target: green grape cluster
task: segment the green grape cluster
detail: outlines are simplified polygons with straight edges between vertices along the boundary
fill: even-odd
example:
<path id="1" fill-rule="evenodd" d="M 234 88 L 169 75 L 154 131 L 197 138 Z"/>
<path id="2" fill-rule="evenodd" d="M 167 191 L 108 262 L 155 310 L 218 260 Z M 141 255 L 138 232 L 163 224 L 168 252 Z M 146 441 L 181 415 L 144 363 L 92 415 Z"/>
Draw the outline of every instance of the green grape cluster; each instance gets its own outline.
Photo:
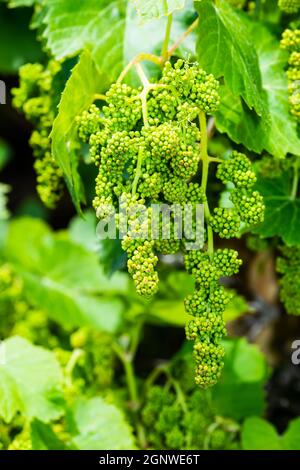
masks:
<path id="1" fill-rule="evenodd" d="M 187 337 L 195 341 L 194 354 L 196 361 L 196 382 L 204 388 L 217 382 L 222 369 L 224 352 L 220 342 L 226 331 L 222 315 L 230 296 L 219 282 L 219 278 L 236 274 L 241 263 L 235 251 L 227 249 L 210 253 L 200 247 L 188 248 L 188 241 L 195 239 L 201 230 L 196 225 L 197 205 L 207 205 L 205 177 L 199 185 L 197 180 L 200 169 L 204 172 L 205 138 L 202 149 L 203 117 L 214 112 L 219 107 L 218 81 L 199 67 L 197 63 L 191 64 L 180 59 L 174 64 L 167 62 L 157 83 L 152 83 L 143 77 L 143 88 L 134 88 L 119 82 L 112 85 L 105 96 L 105 106 L 99 107 L 94 104 L 77 119 L 78 133 L 83 142 L 89 142 L 91 158 L 98 169 L 94 207 L 100 221 L 114 219 L 123 248 L 127 255 L 127 266 L 138 293 L 149 298 L 157 292 L 159 283 L 157 266 L 160 254 L 186 252 L 186 269 L 194 275 L 196 283 L 196 294 L 186 300 L 187 311 L 196 318 L 187 325 Z M 208 240 L 208 232 L 213 232 L 224 238 L 229 238 L 238 234 L 241 227 L 247 227 L 262 221 L 264 206 L 260 194 L 252 189 L 256 180 L 250 160 L 241 153 L 233 152 L 231 158 L 218 165 L 217 176 L 224 184 L 232 183 L 234 188 L 231 195 L 233 208 L 215 208 L 211 216 L 206 217 L 206 231 L 200 240 Z M 157 221 L 153 204 L 160 204 L 175 208 L 167 221 L 160 215 Z M 180 227 L 175 211 L 191 216 L 183 221 L 184 234 L 180 236 Z M 152 227 L 155 220 L 158 224 L 157 235 L 153 235 Z M 170 236 L 164 236 L 167 229 Z"/>
<path id="2" fill-rule="evenodd" d="M 185 301 L 186 312 L 195 318 L 188 323 L 186 330 L 187 339 L 194 341 L 194 356 L 196 363 L 196 383 L 205 388 L 215 384 L 220 376 L 223 366 L 224 349 L 220 343 L 226 332 L 223 316 L 224 311 L 231 298 L 231 294 L 227 293 L 224 287 L 219 284 L 219 279 L 224 276 L 231 276 L 237 273 L 242 262 L 238 257 L 238 253 L 234 250 L 225 248 L 217 250 L 213 253 L 191 250 L 185 254 L 185 268 L 194 276 L 196 283 L 195 293 L 187 297 Z M 224 184 L 231 183 L 232 187 L 230 198 L 233 204 L 232 208 L 216 207 L 209 219 L 209 224 L 213 231 L 222 238 L 230 238 L 237 235 L 242 222 L 245 226 L 252 226 L 262 221 L 264 214 L 264 206 L 262 197 L 257 191 L 253 191 L 253 187 L 256 181 L 256 177 L 249 159 L 243 154 L 234 151 L 229 159 L 222 162 L 218 165 L 217 176 Z"/>
<path id="3" fill-rule="evenodd" d="M 205 448 L 212 449 L 226 449 L 230 447 L 235 440 L 235 436 L 228 432 L 221 426 L 215 425 L 215 417 L 212 411 L 207 405 L 206 398 L 200 390 L 194 390 L 190 393 L 185 394 L 182 390 L 179 396 L 171 387 L 154 385 L 148 391 L 144 406 L 141 412 L 142 421 L 146 431 L 146 437 L 151 448 L 163 450 L 182 450 L 201 449 Z M 181 385 L 177 384 L 177 392 Z"/>
<path id="4" fill-rule="evenodd" d="M 280 287 L 280 297 L 288 313 L 294 315 L 300 315 L 300 249 L 297 247 L 281 247 L 282 256 L 277 258 L 277 271 L 282 275 L 279 281 Z"/>
<path id="5" fill-rule="evenodd" d="M 58 339 L 51 330 L 51 322 L 44 311 L 35 306 L 29 302 L 25 295 L 24 286 L 22 280 L 16 273 L 10 264 L 6 263 L 0 267 L 0 337 L 7 337 L 13 335 L 19 335 L 29 340 L 33 343 L 39 344 L 49 348 L 57 347 Z"/>
<path id="6" fill-rule="evenodd" d="M 63 189 L 63 173 L 56 163 L 51 152 L 51 145 L 50 134 L 55 116 L 57 104 L 57 88 L 54 84 L 61 67 L 59 63 L 52 60 L 45 67 L 40 63 L 31 64 L 27 64 L 20 68 L 20 83 L 19 87 L 12 90 L 14 106 L 25 114 L 26 118 L 31 121 L 35 128 L 30 139 L 30 143 L 36 160 L 34 166 L 37 176 L 37 190 L 41 200 L 48 207 L 53 209 L 61 197 Z"/>
<path id="7" fill-rule="evenodd" d="M 290 110 L 291 114 L 295 117 L 299 124 L 300 118 L 300 51 L 300 29 L 290 30 L 292 29 L 288 29 L 284 31 L 282 36 L 281 45 L 282 48 L 287 50 L 290 54 L 288 64 L 289 66 L 287 72 L 288 84 L 289 100 Z M 300 3 L 296 2 L 298 6 L 297 5 L 298 10 L 300 7 Z"/>
<path id="8" fill-rule="evenodd" d="M 284 13 L 291 14 L 297 13 L 300 8 L 300 0 L 278 0 L 278 6 Z"/>
<path id="9" fill-rule="evenodd" d="M 111 336 L 107 333 L 96 331 L 84 327 L 73 332 L 70 338 L 70 342 L 73 349 L 81 349 L 85 352 L 78 364 L 82 376 L 85 380 L 85 383 L 97 391 L 105 389 L 111 386 L 114 378 L 115 358 L 112 345 L 113 342 Z"/>
<path id="10" fill-rule="evenodd" d="M 99 219 L 105 219 L 114 213 L 119 231 L 122 223 L 122 216 L 118 213 L 124 209 L 128 218 L 128 227 L 121 244 L 128 257 L 128 269 L 134 280 L 138 293 L 148 297 L 154 294 L 158 288 L 158 278 L 156 267 L 159 253 L 174 253 L 180 251 L 180 241 L 175 237 L 173 215 L 170 219 L 171 234 L 169 239 L 164 239 L 161 235 L 161 226 L 157 238 L 153 239 L 147 231 L 143 237 L 138 234 L 142 227 L 140 223 L 139 206 L 146 206 L 146 222 L 150 223 L 152 215 L 150 205 L 154 203 L 163 204 L 193 205 L 204 202 L 204 193 L 198 183 L 190 181 L 198 173 L 200 145 L 200 131 L 195 121 L 200 109 L 210 114 L 219 106 L 218 83 L 213 76 L 206 73 L 196 64 L 189 64 L 179 59 L 174 66 L 167 62 L 162 72 L 162 76 L 158 83 L 150 84 L 146 96 L 146 103 L 142 103 L 144 90 L 120 83 L 114 83 L 105 95 L 106 104 L 100 109 L 94 104 L 77 119 L 78 133 L 83 142 L 89 142 L 91 158 L 98 168 L 98 175 L 96 181 L 96 194 L 93 204 Z"/>

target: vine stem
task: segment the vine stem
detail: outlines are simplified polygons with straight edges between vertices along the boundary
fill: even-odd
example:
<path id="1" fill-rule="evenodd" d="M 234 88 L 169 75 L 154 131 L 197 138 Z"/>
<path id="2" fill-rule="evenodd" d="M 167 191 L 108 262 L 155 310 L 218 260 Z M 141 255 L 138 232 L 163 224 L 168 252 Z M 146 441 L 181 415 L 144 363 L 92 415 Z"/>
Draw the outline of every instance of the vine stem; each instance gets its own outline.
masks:
<path id="1" fill-rule="evenodd" d="M 124 79 L 127 74 L 133 66 L 140 63 L 142 61 L 149 61 L 154 63 L 157 65 L 161 66 L 162 64 L 162 58 L 153 54 L 147 53 L 140 53 L 128 63 L 121 73 L 118 79 L 117 78 L 117 83 L 121 83 Z"/>
<path id="2" fill-rule="evenodd" d="M 167 21 L 165 35 L 161 54 L 162 62 L 165 63 L 168 59 L 169 55 L 168 54 L 168 50 L 170 37 L 172 25 L 173 16 L 171 13 L 169 16 L 168 14 Z"/>
<path id="3" fill-rule="evenodd" d="M 113 349 L 121 362 L 123 366 L 125 374 L 128 391 L 132 405 L 132 410 L 135 416 L 135 424 L 137 435 L 141 448 L 146 448 L 147 444 L 144 429 L 138 418 L 137 412 L 140 404 L 139 399 L 137 386 L 133 364 L 134 354 L 136 350 L 138 342 L 138 340 L 135 336 L 134 341 L 134 345 L 129 352 L 124 351 L 116 341 L 113 345 Z M 138 330 L 138 337 L 140 332 L 140 327 Z"/>
<path id="4" fill-rule="evenodd" d="M 197 18 L 178 39 L 169 50 L 167 58 L 170 58 L 178 47 L 179 47 L 189 34 L 198 26 L 199 22 L 199 18 Z"/>
<path id="5" fill-rule="evenodd" d="M 298 159 L 297 159 L 294 165 L 294 171 L 292 187 L 291 195 L 291 199 L 295 199 L 297 195 L 298 190 L 299 178 L 299 163 Z"/>
<path id="6" fill-rule="evenodd" d="M 103 101 L 107 101 L 107 98 L 105 94 L 97 93 L 94 96 L 94 101 L 99 100 Z"/>
<path id="7" fill-rule="evenodd" d="M 134 410 L 137 406 L 138 400 L 138 396 L 136 383 L 135 378 L 132 362 L 133 358 L 131 354 L 126 352 L 120 347 L 118 343 L 113 343 L 113 349 L 121 362 L 124 368 L 129 395 L 133 405 Z"/>
<path id="8" fill-rule="evenodd" d="M 211 159 L 208 155 L 207 148 L 208 137 L 207 134 L 207 129 L 206 116 L 204 112 L 200 110 L 199 117 L 199 123 L 201 135 L 201 145 L 200 158 L 202 162 L 202 175 L 201 188 L 206 196 L 209 168 L 209 164 Z M 204 205 L 204 214 L 207 226 L 207 238 L 208 246 L 207 250 L 210 258 L 212 258 L 214 250 L 213 232 L 211 227 L 208 222 L 210 217 L 210 211 L 209 206 L 207 200 L 205 200 Z"/>

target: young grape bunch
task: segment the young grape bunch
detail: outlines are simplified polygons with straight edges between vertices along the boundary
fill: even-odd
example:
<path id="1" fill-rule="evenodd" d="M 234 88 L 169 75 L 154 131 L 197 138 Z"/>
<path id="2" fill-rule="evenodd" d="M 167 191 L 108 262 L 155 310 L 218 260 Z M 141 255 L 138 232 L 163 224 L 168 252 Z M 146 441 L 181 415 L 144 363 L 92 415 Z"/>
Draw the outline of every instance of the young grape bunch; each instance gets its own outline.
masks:
<path id="1" fill-rule="evenodd" d="M 279 8 L 285 13 L 289 14 L 293 14 L 297 13 L 300 8 L 300 0 L 279 0 L 278 3 Z"/>
<path id="2" fill-rule="evenodd" d="M 289 99 L 290 111 L 295 118 L 299 126 L 300 120 L 300 89 L 299 85 L 300 81 L 300 29 L 287 29 L 283 32 L 281 43 L 281 47 L 286 50 L 290 53 L 287 72 L 288 84 Z"/>
<path id="3" fill-rule="evenodd" d="M 156 84 L 149 81 L 138 64 L 143 88 L 133 88 L 119 81 L 112 85 L 104 97 L 105 104 L 101 107 L 94 104 L 77 118 L 78 134 L 84 143 L 89 143 L 91 159 L 98 169 L 95 192 L 94 205 L 98 219 L 107 221 L 113 218 L 122 240 L 122 246 L 127 255 L 127 266 L 139 294 L 148 298 L 158 292 L 159 282 L 157 268 L 161 255 L 182 252 L 185 256 L 186 269 L 195 277 L 196 290 L 194 295 L 185 300 L 186 311 L 195 318 L 188 323 L 186 330 L 187 338 L 194 341 L 194 355 L 196 363 L 196 384 L 205 388 L 216 383 L 221 374 L 224 352 L 221 341 L 226 332 L 223 313 L 231 297 L 219 282 L 220 277 L 236 274 L 241 263 L 235 250 L 228 249 L 213 251 L 213 234 L 226 239 L 237 235 L 240 231 L 260 222 L 263 217 L 264 207 L 261 195 L 253 189 L 256 179 L 250 160 L 241 153 L 233 152 L 230 159 L 219 164 L 216 176 L 225 184 L 230 183 L 234 188 L 231 193 L 231 208 L 216 207 L 210 212 L 207 196 L 208 169 L 213 160 L 207 153 L 206 116 L 215 113 L 220 103 L 219 84 L 213 75 L 207 73 L 196 63 L 189 63 L 179 59 L 176 63 L 166 62 L 159 80 Z M 201 233 L 197 221 L 199 205 L 204 208 L 205 220 L 205 233 Z M 159 217 L 156 211 L 157 205 L 171 207 L 167 221 L 159 210 Z M 183 223 L 178 223 L 178 214 L 184 215 Z M 201 184 L 198 176 L 202 173 Z M 157 230 L 153 232 L 154 224 Z"/>
<path id="4" fill-rule="evenodd" d="M 53 86 L 61 68 L 59 63 L 51 60 L 46 67 L 38 63 L 24 65 L 20 70 L 20 83 L 19 88 L 12 89 L 13 99 L 13 103 L 16 108 L 24 113 L 27 119 L 35 126 L 35 130 L 31 134 L 30 142 L 35 158 L 34 168 L 37 174 L 37 191 L 42 202 L 50 209 L 54 209 L 62 196 L 63 186 L 63 173 L 52 156 L 50 134 L 55 116 L 58 102 L 58 97 L 57 86 Z"/>

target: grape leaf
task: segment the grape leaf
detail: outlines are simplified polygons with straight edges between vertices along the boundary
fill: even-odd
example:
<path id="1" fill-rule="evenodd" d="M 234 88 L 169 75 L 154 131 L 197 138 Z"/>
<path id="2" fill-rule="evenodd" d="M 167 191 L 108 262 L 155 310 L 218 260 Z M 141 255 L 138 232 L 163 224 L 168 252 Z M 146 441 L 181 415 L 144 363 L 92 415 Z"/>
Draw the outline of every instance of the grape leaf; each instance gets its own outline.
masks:
<path id="1" fill-rule="evenodd" d="M 45 310 L 51 318 L 66 326 L 73 326 L 90 325 L 105 331 L 113 332 L 119 327 L 124 306 L 122 301 L 116 297 L 110 297 L 110 294 L 121 294 L 127 291 L 128 278 L 125 274 L 117 273 L 108 279 L 99 265 L 96 254 L 88 252 L 81 246 L 68 240 L 58 239 L 53 235 L 44 223 L 36 219 L 22 218 L 11 223 L 7 234 L 6 251 L 6 257 L 14 266 L 16 270 L 23 279 L 25 284 L 25 294 L 29 301 Z"/>
<path id="2" fill-rule="evenodd" d="M 184 8 L 185 2 L 187 0 L 163 0 L 165 1 L 157 0 L 133 0 L 138 14 L 143 20 L 150 20 L 155 18 L 159 18 L 163 16 L 167 16 L 171 14 L 176 10 L 180 10 L 180 9 Z"/>
<path id="3" fill-rule="evenodd" d="M 1 347 L 3 353 L 3 357 L 0 363 L 0 415 L 6 422 L 10 422 L 18 411 L 28 418 L 36 417 L 46 422 L 57 418 L 61 416 L 63 412 L 62 404 L 62 394 L 61 390 L 62 376 L 59 365 L 53 353 L 40 347 L 34 346 L 26 340 L 16 336 L 8 339 L 2 342 Z"/>
<path id="4" fill-rule="evenodd" d="M 32 62 L 39 61 L 42 57 L 42 52 L 33 32 L 29 30 L 29 24 L 31 13 L 23 10 L 17 11 L 10 11 L 6 6 L 1 4 L 0 7 L 0 74 L 15 74 L 21 66 L 28 62 Z"/>
<path id="5" fill-rule="evenodd" d="M 105 82 L 103 75 L 99 74 L 93 61 L 88 51 L 84 51 L 82 54 L 78 63 L 74 68 L 70 77 L 62 94 L 58 109 L 58 114 L 54 122 L 51 134 L 53 155 L 57 162 L 64 172 L 66 182 L 77 210 L 81 211 L 80 204 L 84 199 L 83 191 L 80 176 L 78 172 L 78 156 L 76 152 L 78 145 L 76 135 L 76 126 L 75 117 L 80 114 L 93 102 L 95 93 L 102 89 Z"/>
<path id="6" fill-rule="evenodd" d="M 32 450 L 66 450 L 68 446 L 58 438 L 49 425 L 42 422 L 35 418 L 31 423 L 30 428 L 30 433 L 32 445 Z"/>
<path id="7" fill-rule="evenodd" d="M 243 425 L 242 432 L 242 446 L 244 450 L 282 450 L 282 446 L 278 435 L 276 430 L 273 425 L 262 419 L 258 417 L 251 417 L 246 420 Z"/>
<path id="8" fill-rule="evenodd" d="M 296 122 L 290 115 L 288 101 L 287 81 L 284 70 L 287 62 L 287 56 L 285 51 L 280 50 L 278 41 L 265 27 L 258 23 L 247 21 L 249 33 L 253 39 L 258 54 L 266 100 L 271 115 L 260 118 L 243 104 L 239 98 L 234 96 L 228 87 L 221 87 L 221 105 L 219 110 L 216 114 L 216 126 L 220 132 L 226 132 L 233 141 L 241 143 L 250 150 L 260 153 L 264 150 L 277 157 L 284 157 L 288 152 L 300 156 L 300 141 L 297 135 Z"/>
<path id="9" fill-rule="evenodd" d="M 300 429 L 300 417 L 290 421 L 287 429 L 283 435 L 278 435 L 276 430 L 273 425 L 262 419 L 257 417 L 252 417 L 247 419 L 243 425 L 242 432 L 242 445 L 244 450 L 300 450 L 300 441 L 299 437 Z"/>
<path id="10" fill-rule="evenodd" d="M 264 386 L 267 374 L 267 367 L 265 359 L 262 353 L 258 350 L 257 346 L 249 344 L 243 337 L 236 340 L 224 341 L 226 357 L 224 369 L 221 379 L 217 385 L 212 389 L 212 395 L 217 412 L 226 417 L 226 415 L 238 420 L 253 415 L 260 415 L 263 411 L 265 406 L 264 391 Z"/>
<path id="11" fill-rule="evenodd" d="M 258 115 L 267 112 L 265 104 L 261 83 L 261 79 L 257 56 L 254 45 L 250 39 L 251 35 L 239 15 L 225 0 L 220 0 L 215 3 L 210 0 L 203 0 L 195 5 L 199 15 L 199 24 L 197 30 L 197 41 L 196 48 L 199 63 L 206 71 L 212 73 L 216 78 L 220 78 L 224 76 L 225 82 L 234 95 L 241 95 L 250 109 L 254 108 Z"/>
<path id="12" fill-rule="evenodd" d="M 289 450 L 300 450 L 300 438 L 299 440 L 300 432 L 300 418 L 297 418 L 289 422 L 288 427 L 283 436 L 282 435 L 283 445 L 284 449 Z"/>
<path id="13" fill-rule="evenodd" d="M 264 237 L 280 236 L 286 245 L 300 245 L 300 198 L 295 198 L 291 197 L 292 182 L 289 174 L 285 172 L 279 177 L 273 179 L 264 177 L 259 178 L 256 186 L 263 196 L 266 208 L 264 221 L 260 225 L 253 229 L 253 232 L 259 234 Z"/>
<path id="14" fill-rule="evenodd" d="M 44 17 L 45 26 L 44 36 L 48 46 L 54 56 L 60 59 L 78 54 L 82 50 L 88 47 L 92 52 L 93 57 L 98 58 L 101 65 L 101 72 L 114 80 L 123 58 L 123 41 L 125 28 L 126 0 L 86 0 L 83 2 L 80 0 L 46 0 L 46 13 Z"/>
<path id="15" fill-rule="evenodd" d="M 77 429 L 72 441 L 76 448 L 82 450 L 103 450 L 107 449 L 114 450 L 122 450 L 135 449 L 135 442 L 132 430 L 127 423 L 123 414 L 115 405 L 107 403 L 100 397 L 89 399 L 81 399 L 76 402 L 73 407 L 73 421 Z"/>

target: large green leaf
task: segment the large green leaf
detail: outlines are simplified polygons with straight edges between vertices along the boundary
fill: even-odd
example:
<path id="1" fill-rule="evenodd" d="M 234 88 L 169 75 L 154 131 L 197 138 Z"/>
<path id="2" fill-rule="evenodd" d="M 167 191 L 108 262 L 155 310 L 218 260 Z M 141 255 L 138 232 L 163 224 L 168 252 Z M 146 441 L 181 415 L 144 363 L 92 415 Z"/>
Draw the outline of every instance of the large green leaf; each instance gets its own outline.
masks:
<path id="1" fill-rule="evenodd" d="M 285 172 L 280 177 L 272 178 L 261 177 L 258 181 L 257 188 L 263 196 L 266 208 L 264 222 L 255 228 L 254 232 L 259 234 L 264 237 L 280 236 L 287 245 L 300 245 L 300 199 L 291 197 L 292 182 L 289 173 Z"/>
<path id="2" fill-rule="evenodd" d="M 78 211 L 80 211 L 80 202 L 84 200 L 81 181 L 78 171 L 78 157 L 76 150 L 78 146 L 76 136 L 76 124 L 75 117 L 80 114 L 94 101 L 94 95 L 101 90 L 104 85 L 103 76 L 99 74 L 94 62 L 89 53 L 85 50 L 82 54 L 78 63 L 74 68 L 63 92 L 58 110 L 58 114 L 54 122 L 51 135 L 52 139 L 52 149 L 54 157 L 59 165 L 63 170 L 68 187 Z"/>
<path id="3" fill-rule="evenodd" d="M 104 275 L 102 268 L 99 265 L 96 254 L 89 252 L 82 247 L 68 240 L 58 239 L 53 235 L 45 224 L 36 219 L 24 218 L 11 223 L 8 231 L 6 249 L 6 255 L 25 282 L 25 294 L 30 301 L 47 311 L 48 315 L 52 318 L 66 326 L 75 326 L 90 325 L 105 331 L 113 332 L 119 327 L 123 310 L 123 302 L 115 296 L 111 298 L 110 294 L 120 294 L 126 292 L 128 280 L 127 276 L 122 274 L 116 274 L 109 279 Z"/>
<path id="4" fill-rule="evenodd" d="M 195 5 L 199 15 L 199 25 L 197 31 L 197 43 L 196 47 L 199 62 L 206 71 L 214 74 L 216 78 L 224 77 L 226 84 L 234 95 L 241 95 L 250 109 L 254 108 L 259 115 L 266 111 L 261 84 L 261 79 L 257 55 L 249 31 L 235 10 L 224 0 L 219 0 L 215 3 L 210 0 L 203 0 Z"/>
<path id="5" fill-rule="evenodd" d="M 224 341 L 225 353 L 225 367 L 220 382 L 213 388 L 212 393 L 213 399 L 218 413 L 238 420 L 253 415 L 259 415 L 263 412 L 265 404 L 264 393 L 264 386 L 267 374 L 267 367 L 265 359 L 262 353 L 258 350 L 257 346 L 249 344 L 243 337 L 236 340 Z"/>
<path id="6" fill-rule="evenodd" d="M 42 422 L 36 419 L 32 421 L 30 428 L 30 432 L 32 445 L 32 450 L 66 450 L 67 446 L 59 439 L 53 431 L 50 425 Z"/>
<path id="7" fill-rule="evenodd" d="M 34 62 L 40 60 L 42 56 L 41 50 L 39 45 L 35 38 L 35 34 L 29 30 L 30 12 L 22 10 L 10 11 L 4 4 L 0 4 L 0 73 L 5 74 L 12 74 L 17 72 L 20 66 L 21 66 L 27 62 Z"/>
<path id="8" fill-rule="evenodd" d="M 34 346 L 25 339 L 18 337 L 13 337 L 4 341 L 1 345 L 3 357 L 0 363 L 0 415 L 6 422 L 10 422 L 18 411 L 28 418 L 36 417 L 44 421 L 49 421 L 57 418 L 63 413 L 62 402 L 62 394 L 61 390 L 62 376 L 58 363 L 53 353 L 40 347 Z"/>
<path id="9" fill-rule="evenodd" d="M 262 419 L 258 417 L 251 417 L 246 420 L 243 426 L 242 433 L 242 445 L 244 450 L 282 450 L 282 446 L 280 440 L 280 438 L 277 434 L 276 430 L 273 425 Z"/>
<path id="10" fill-rule="evenodd" d="M 260 118 L 246 107 L 238 97 L 234 96 L 228 87 L 221 87 L 221 105 L 219 110 L 216 114 L 216 124 L 219 131 L 227 133 L 231 139 L 237 143 L 241 143 L 250 150 L 260 153 L 264 150 L 277 157 L 284 157 L 287 153 L 300 154 L 300 141 L 297 135 L 296 123 L 289 112 L 287 82 L 284 69 L 287 62 L 286 52 L 280 50 L 278 39 L 271 34 L 265 27 L 258 23 L 245 20 L 257 51 L 261 70 L 265 97 L 270 113 L 269 117 L 264 115 Z"/>
<path id="11" fill-rule="evenodd" d="M 300 450 L 300 419 L 299 417 L 289 422 L 288 428 L 286 430 L 283 436 L 282 435 L 283 445 L 284 449 L 289 450 Z"/>
<path id="12" fill-rule="evenodd" d="M 89 48 L 93 51 L 93 57 L 98 57 L 101 71 L 113 80 L 116 75 L 116 69 L 119 71 L 123 56 L 123 40 L 125 28 L 126 0 L 86 0 L 83 2 L 80 0 L 46 0 L 46 6 L 47 10 L 44 20 L 46 27 L 44 33 L 45 40 L 53 55 L 60 59 L 68 56 L 72 56 L 79 53 L 82 49 Z"/>
<path id="13" fill-rule="evenodd" d="M 138 14 L 143 20 L 150 20 L 154 18 L 158 18 L 169 15 L 176 10 L 182 9 L 185 5 L 186 0 L 164 0 L 166 1 L 158 0 L 133 0 Z"/>
<path id="14" fill-rule="evenodd" d="M 77 429 L 76 435 L 74 435 L 72 442 L 79 450 L 127 450 L 135 448 L 135 443 L 133 433 L 130 427 L 127 423 L 123 414 L 118 408 L 111 404 L 107 404 L 102 398 L 97 397 L 88 400 L 84 399 L 78 400 L 73 407 L 73 421 Z"/>
<path id="15" fill-rule="evenodd" d="M 290 422 L 288 427 L 283 435 L 278 435 L 276 430 L 273 425 L 262 419 L 257 417 L 251 417 L 246 420 L 242 429 L 242 445 L 244 450 L 300 450 L 300 418 L 297 418 Z"/>

